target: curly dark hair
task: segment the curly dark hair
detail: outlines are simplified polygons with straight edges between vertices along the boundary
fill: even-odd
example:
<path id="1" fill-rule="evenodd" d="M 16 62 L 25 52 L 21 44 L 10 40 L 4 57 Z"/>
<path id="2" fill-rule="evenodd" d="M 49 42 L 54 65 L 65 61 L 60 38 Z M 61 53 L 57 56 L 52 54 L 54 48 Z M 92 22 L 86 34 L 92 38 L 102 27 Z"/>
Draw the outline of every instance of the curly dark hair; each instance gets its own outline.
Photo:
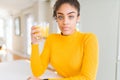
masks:
<path id="1" fill-rule="evenodd" d="M 66 3 L 70 4 L 70 5 L 75 7 L 76 8 L 78 12 L 78 17 L 80 14 L 80 2 L 79 4 L 78 0 L 57 0 L 55 4 L 54 3 L 53 12 L 53 17 L 56 18 L 57 17 L 56 13 L 58 9 L 59 9 L 62 4 Z"/>

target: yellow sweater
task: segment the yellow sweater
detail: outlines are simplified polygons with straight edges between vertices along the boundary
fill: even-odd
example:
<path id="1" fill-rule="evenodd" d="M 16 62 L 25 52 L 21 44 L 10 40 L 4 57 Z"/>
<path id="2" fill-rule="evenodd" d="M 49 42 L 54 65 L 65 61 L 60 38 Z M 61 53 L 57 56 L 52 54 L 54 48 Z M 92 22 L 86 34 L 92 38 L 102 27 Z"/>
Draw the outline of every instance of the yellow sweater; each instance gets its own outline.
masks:
<path id="1" fill-rule="evenodd" d="M 98 43 L 97 39 L 95 35 L 91 33 L 81 33 L 76 31 L 72 34 L 68 36 L 64 36 L 60 34 L 53 34 L 49 35 L 49 36 L 46 41 L 45 44 L 44 48 L 40 56 L 39 54 L 39 50 L 38 45 L 32 45 L 31 63 L 31 66 L 33 75 L 37 77 L 43 74 L 49 63 L 54 67 L 58 74 L 64 77 L 65 78 L 57 79 L 48 79 L 51 80 L 95 80 L 97 72 L 98 64 Z"/>

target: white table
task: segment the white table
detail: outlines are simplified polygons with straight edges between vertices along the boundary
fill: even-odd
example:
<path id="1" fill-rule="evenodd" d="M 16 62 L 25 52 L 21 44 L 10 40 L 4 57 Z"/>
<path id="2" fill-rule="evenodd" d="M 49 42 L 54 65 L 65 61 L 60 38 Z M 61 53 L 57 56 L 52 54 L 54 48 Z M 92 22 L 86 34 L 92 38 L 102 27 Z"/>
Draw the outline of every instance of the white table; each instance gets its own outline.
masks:
<path id="1" fill-rule="evenodd" d="M 16 60 L 18 61 L 13 61 L 0 63 L 0 80 L 27 80 L 27 78 L 31 75 L 32 75 L 30 67 L 29 61 L 25 60 Z M 56 73 L 49 70 L 46 70 L 44 74 L 41 76 L 39 76 L 43 79 L 44 78 L 53 78 L 58 77 L 56 78 L 60 77 L 60 76 L 56 74 Z"/>

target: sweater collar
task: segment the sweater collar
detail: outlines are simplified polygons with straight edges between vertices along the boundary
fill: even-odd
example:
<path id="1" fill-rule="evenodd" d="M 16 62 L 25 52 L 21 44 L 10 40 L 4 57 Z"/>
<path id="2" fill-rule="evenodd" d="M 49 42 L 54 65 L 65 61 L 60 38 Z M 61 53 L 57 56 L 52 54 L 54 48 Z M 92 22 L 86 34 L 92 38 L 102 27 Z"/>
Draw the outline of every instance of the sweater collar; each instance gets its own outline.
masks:
<path id="1" fill-rule="evenodd" d="M 65 39 L 73 38 L 77 35 L 78 31 L 75 31 L 75 32 L 69 35 L 62 35 L 62 34 L 61 32 L 61 37 Z"/>

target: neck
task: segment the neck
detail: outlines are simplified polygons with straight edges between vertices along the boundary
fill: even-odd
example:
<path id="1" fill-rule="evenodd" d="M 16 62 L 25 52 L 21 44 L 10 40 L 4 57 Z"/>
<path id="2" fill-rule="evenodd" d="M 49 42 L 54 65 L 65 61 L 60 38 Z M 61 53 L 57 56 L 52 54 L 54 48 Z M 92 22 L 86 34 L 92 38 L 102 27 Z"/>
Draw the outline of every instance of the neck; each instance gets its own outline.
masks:
<path id="1" fill-rule="evenodd" d="M 74 30 L 69 34 L 63 34 L 61 31 L 61 35 L 66 36 L 68 36 L 74 33 L 75 32 L 77 31 L 75 30 Z"/>

